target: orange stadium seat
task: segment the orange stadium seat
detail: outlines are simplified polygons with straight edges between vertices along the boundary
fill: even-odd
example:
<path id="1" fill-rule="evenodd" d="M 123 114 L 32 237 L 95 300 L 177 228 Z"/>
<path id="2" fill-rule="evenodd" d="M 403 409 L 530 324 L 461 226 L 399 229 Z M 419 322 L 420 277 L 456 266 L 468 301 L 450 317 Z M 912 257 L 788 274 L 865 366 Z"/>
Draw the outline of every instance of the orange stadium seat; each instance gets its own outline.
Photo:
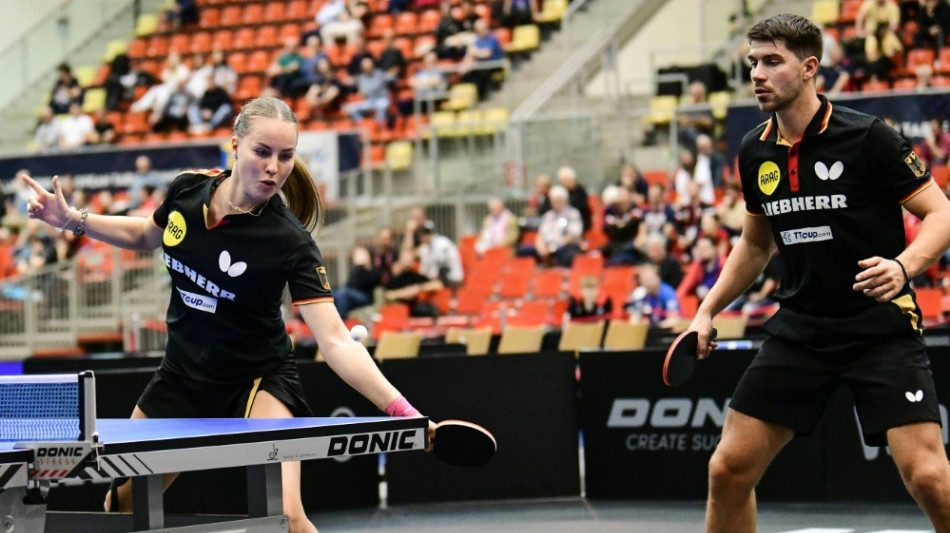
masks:
<path id="1" fill-rule="evenodd" d="M 917 288 L 915 290 L 917 303 L 920 308 L 922 314 L 922 318 L 926 321 L 932 321 L 942 318 L 942 312 L 941 301 L 944 291 L 940 288 Z"/>
<path id="2" fill-rule="evenodd" d="M 169 50 L 173 50 L 178 52 L 181 54 L 187 54 L 190 49 L 190 41 L 191 37 L 190 34 L 184 33 L 179 33 L 171 36 L 169 40 Z"/>
<path id="3" fill-rule="evenodd" d="M 128 57 L 133 60 L 142 58 L 146 56 L 148 47 L 146 40 L 140 37 L 135 39 L 130 42 L 127 52 Z"/>
<path id="4" fill-rule="evenodd" d="M 263 20 L 267 22 L 281 22 L 287 18 L 287 6 L 285 2 L 281 1 L 272 1 L 267 3 L 265 9 L 264 8 Z"/>
<path id="5" fill-rule="evenodd" d="M 563 292 L 564 276 L 564 272 L 558 268 L 551 268 L 549 269 L 542 269 L 536 270 L 533 277 L 532 294 L 533 298 L 537 299 L 550 298 L 560 298 Z"/>
<path id="6" fill-rule="evenodd" d="M 227 56 L 227 63 L 234 69 L 237 74 L 243 74 L 246 70 L 247 54 L 244 52 L 230 52 Z"/>
<path id="7" fill-rule="evenodd" d="M 864 83 L 861 88 L 862 92 L 885 92 L 890 90 L 890 86 L 888 82 L 883 80 L 869 80 Z"/>
<path id="8" fill-rule="evenodd" d="M 414 35 L 417 31 L 417 15 L 413 12 L 407 11 L 405 12 L 399 13 L 396 19 L 394 28 L 397 35 Z"/>
<path id="9" fill-rule="evenodd" d="M 232 49 L 233 44 L 234 35 L 231 29 L 222 29 L 214 32 L 212 36 L 212 46 L 225 51 Z"/>
<path id="10" fill-rule="evenodd" d="M 223 8 L 221 11 L 219 22 L 220 26 L 225 27 L 236 26 L 241 24 L 242 8 L 237 5 L 230 5 Z"/>
<path id="11" fill-rule="evenodd" d="M 380 37 L 385 30 L 394 28 L 394 21 L 392 16 L 388 14 L 380 14 L 378 15 L 374 15 L 368 27 L 365 32 L 365 36 L 370 39 Z"/>
<path id="12" fill-rule="evenodd" d="M 843 0 L 841 8 L 841 12 L 837 22 L 841 23 L 850 23 L 854 22 L 863 0 Z"/>
<path id="13" fill-rule="evenodd" d="M 930 170 L 933 178 L 942 191 L 946 192 L 948 187 L 948 176 L 950 173 L 946 164 L 934 164 Z"/>
<path id="14" fill-rule="evenodd" d="M 210 52 L 212 48 L 212 37 L 210 33 L 206 31 L 194 33 L 191 40 L 190 52 L 195 54 L 199 53 L 206 54 Z M 199 65 L 194 65 L 193 68 L 199 68 Z"/>
<path id="15" fill-rule="evenodd" d="M 204 6 L 199 11 L 199 26 L 206 28 L 213 29 L 219 26 L 221 17 L 221 13 L 220 9 L 212 7 Z"/>
<path id="16" fill-rule="evenodd" d="M 937 58 L 939 65 L 936 72 L 945 73 L 950 73 L 950 46 L 946 46 L 939 49 L 939 53 Z"/>
<path id="17" fill-rule="evenodd" d="M 263 4 L 257 3 L 251 3 L 244 7 L 241 17 L 241 22 L 244 24 L 260 24 L 264 19 L 264 8 Z M 282 2 L 278 3 L 282 5 Z"/>
<path id="18" fill-rule="evenodd" d="M 932 49 L 917 48 L 908 51 L 906 59 L 906 69 L 911 72 L 914 72 L 919 66 L 928 66 L 932 68 L 934 63 L 935 55 Z"/>
<path id="19" fill-rule="evenodd" d="M 235 90 L 234 99 L 241 101 L 245 101 L 260 96 L 262 89 L 262 81 L 261 77 L 254 75 L 250 75 L 240 78 L 236 92 Z"/>
<path id="20" fill-rule="evenodd" d="M 247 71 L 249 72 L 262 73 L 266 71 L 271 62 L 271 53 L 265 50 L 255 50 L 249 54 L 247 62 Z"/>
<path id="21" fill-rule="evenodd" d="M 293 37 L 299 39 L 300 35 L 302 34 L 301 25 L 298 23 L 291 22 L 293 23 L 288 23 L 281 26 L 278 34 L 278 38 L 281 42 L 285 39 L 289 37 Z"/>
<path id="22" fill-rule="evenodd" d="M 278 40 L 278 28 L 273 25 L 266 25 L 259 28 L 256 35 L 255 43 L 256 47 L 265 48 L 277 46 L 281 44 Z"/>
<path id="23" fill-rule="evenodd" d="M 308 19 L 310 14 L 306 0 L 292 0 L 287 7 L 286 20 L 301 20 Z M 316 14 L 316 11 L 312 12 Z"/>
<path id="24" fill-rule="evenodd" d="M 256 33 L 253 28 L 241 28 L 235 31 L 233 47 L 236 49 L 244 49 L 253 48 L 255 43 Z"/>
<path id="25" fill-rule="evenodd" d="M 169 49 L 168 38 L 163 36 L 153 36 L 149 39 L 146 54 L 147 57 L 166 57 Z"/>
<path id="26" fill-rule="evenodd" d="M 441 18 L 441 14 L 439 10 L 435 9 L 429 9 L 422 12 L 418 19 L 417 30 L 420 33 L 434 33 L 435 30 Z"/>

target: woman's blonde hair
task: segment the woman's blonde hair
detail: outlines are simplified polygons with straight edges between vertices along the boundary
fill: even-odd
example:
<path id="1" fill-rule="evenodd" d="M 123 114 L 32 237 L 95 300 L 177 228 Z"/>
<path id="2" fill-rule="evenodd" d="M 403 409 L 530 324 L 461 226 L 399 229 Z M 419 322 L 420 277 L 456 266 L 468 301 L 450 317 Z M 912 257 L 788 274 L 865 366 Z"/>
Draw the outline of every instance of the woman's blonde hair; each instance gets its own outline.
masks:
<path id="1" fill-rule="evenodd" d="M 324 215 L 321 196 L 309 170 L 301 158 L 295 155 L 293 168 L 281 189 L 290 210 L 310 232 L 317 231 L 322 224 Z M 290 122 L 297 126 L 298 122 L 294 114 L 284 101 L 270 97 L 261 97 L 248 101 L 235 119 L 233 131 L 236 138 L 243 139 L 248 133 L 254 118 L 275 118 Z"/>

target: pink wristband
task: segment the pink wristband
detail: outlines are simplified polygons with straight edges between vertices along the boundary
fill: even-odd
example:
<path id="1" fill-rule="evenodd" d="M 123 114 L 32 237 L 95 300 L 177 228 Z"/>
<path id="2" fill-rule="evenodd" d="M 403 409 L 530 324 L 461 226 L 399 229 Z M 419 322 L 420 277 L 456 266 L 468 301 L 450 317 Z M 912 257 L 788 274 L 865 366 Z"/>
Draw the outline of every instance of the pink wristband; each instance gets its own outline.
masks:
<path id="1" fill-rule="evenodd" d="M 421 415 L 419 411 L 410 404 L 404 396 L 400 396 L 394 400 L 386 407 L 385 411 L 387 415 L 395 417 L 416 417 Z"/>

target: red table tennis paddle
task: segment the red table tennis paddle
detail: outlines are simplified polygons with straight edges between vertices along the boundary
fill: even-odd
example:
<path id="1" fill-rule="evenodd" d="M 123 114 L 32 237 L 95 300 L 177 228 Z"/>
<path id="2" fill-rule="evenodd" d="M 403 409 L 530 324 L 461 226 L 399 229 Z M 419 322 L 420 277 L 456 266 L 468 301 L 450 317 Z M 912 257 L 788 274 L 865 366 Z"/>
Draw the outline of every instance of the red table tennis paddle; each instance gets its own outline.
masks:
<path id="1" fill-rule="evenodd" d="M 497 449 L 497 444 L 493 435 L 484 428 L 474 423 L 457 420 L 446 420 L 437 424 L 432 444 L 432 453 L 439 459 L 448 464 L 464 467 L 472 467 L 481 466 L 489 462 L 495 454 Z"/>
<path id="2" fill-rule="evenodd" d="M 673 342 L 667 352 L 664 362 L 662 375 L 665 385 L 673 387 L 680 386 L 688 380 L 692 374 L 697 360 L 698 331 L 686 331 L 679 335 Z M 709 342 L 715 341 L 718 332 L 713 328 L 710 334 Z"/>

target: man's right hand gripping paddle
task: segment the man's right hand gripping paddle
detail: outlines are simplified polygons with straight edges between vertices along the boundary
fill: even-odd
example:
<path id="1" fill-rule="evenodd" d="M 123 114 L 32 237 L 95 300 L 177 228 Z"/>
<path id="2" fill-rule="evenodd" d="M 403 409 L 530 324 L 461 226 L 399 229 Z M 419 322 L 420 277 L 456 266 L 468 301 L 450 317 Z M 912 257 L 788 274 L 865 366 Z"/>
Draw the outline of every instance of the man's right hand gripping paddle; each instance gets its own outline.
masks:
<path id="1" fill-rule="evenodd" d="M 686 382 L 692 375 L 698 358 L 699 332 L 695 330 L 687 330 L 679 335 L 673 342 L 667 352 L 664 362 L 662 374 L 664 383 L 668 386 L 674 387 L 679 386 Z M 708 343 L 714 347 L 717 334 L 716 328 L 712 328 L 709 337 Z"/>

